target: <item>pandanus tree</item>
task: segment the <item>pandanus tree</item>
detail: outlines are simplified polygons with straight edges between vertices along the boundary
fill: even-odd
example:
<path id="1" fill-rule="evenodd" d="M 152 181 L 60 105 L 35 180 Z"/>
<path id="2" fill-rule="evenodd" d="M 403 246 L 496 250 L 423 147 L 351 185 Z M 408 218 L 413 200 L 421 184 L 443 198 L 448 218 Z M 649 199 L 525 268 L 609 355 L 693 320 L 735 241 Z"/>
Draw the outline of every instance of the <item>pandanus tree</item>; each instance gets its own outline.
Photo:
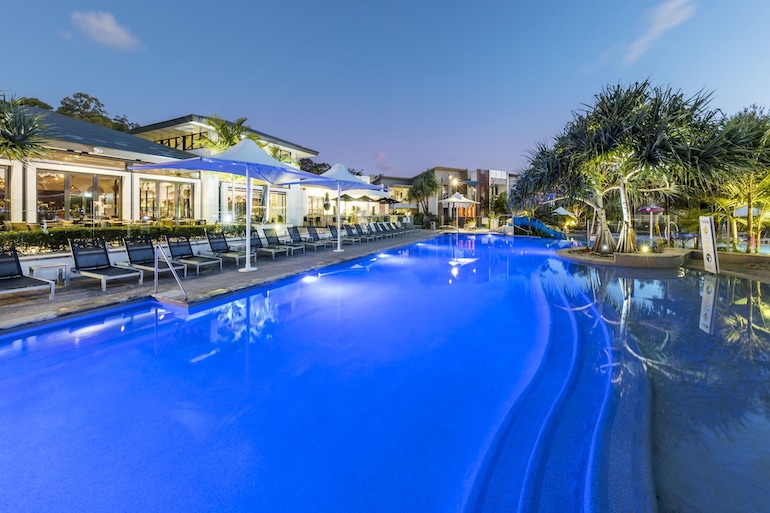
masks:
<path id="1" fill-rule="evenodd" d="M 709 109 L 710 95 L 701 93 L 689 98 L 669 87 L 652 87 L 647 80 L 626 86 L 608 86 L 596 96 L 593 104 L 576 113 L 562 135 L 556 139 L 552 149 L 542 144 L 531 156 L 528 168 L 512 196 L 519 204 L 530 194 L 540 202 L 545 194 L 551 194 L 551 200 L 561 196 L 582 202 L 594 208 L 597 220 L 593 250 L 603 252 L 636 252 L 636 238 L 632 223 L 631 199 L 642 194 L 671 197 L 689 187 L 709 191 L 717 184 L 726 168 L 745 166 L 746 136 L 736 122 L 724 123 L 718 111 Z M 605 200 L 616 195 L 619 201 L 623 224 L 617 242 L 613 239 L 606 220 Z"/>
<path id="2" fill-rule="evenodd" d="M 605 178 L 617 184 L 622 216 L 622 223 L 616 251 L 632 253 L 637 251 L 633 225 L 630 196 L 640 193 L 667 195 L 677 194 L 681 185 L 696 185 L 705 189 L 715 183 L 729 155 L 718 127 L 718 111 L 708 109 L 710 95 L 701 93 L 689 98 L 669 87 L 653 87 L 646 80 L 624 87 L 619 85 L 605 88 L 596 98 L 595 104 L 587 110 L 589 141 L 584 160 L 601 163 Z"/>
<path id="3" fill-rule="evenodd" d="M 553 148 L 544 143 L 538 143 L 535 150 L 528 156 L 528 164 L 515 183 L 512 190 L 511 201 L 514 206 L 521 209 L 531 209 L 538 204 L 565 201 L 572 203 L 581 203 L 593 209 L 595 222 L 593 250 L 609 253 L 615 250 L 616 245 L 607 223 L 605 208 L 605 195 L 617 188 L 606 180 L 608 174 L 603 169 L 606 165 L 599 161 L 584 158 L 586 151 L 588 131 L 586 117 L 578 116 L 567 126 L 564 133 L 556 139 Z"/>

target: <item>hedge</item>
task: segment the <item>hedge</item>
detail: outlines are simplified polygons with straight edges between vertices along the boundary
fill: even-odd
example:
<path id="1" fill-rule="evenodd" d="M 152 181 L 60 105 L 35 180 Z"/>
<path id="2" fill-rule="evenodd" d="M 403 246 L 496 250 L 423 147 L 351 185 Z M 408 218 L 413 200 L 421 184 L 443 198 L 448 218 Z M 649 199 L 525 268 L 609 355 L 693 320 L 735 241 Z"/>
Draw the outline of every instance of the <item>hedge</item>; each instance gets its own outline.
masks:
<path id="1" fill-rule="evenodd" d="M 158 242 L 164 234 L 183 234 L 193 239 L 206 237 L 206 230 L 221 231 L 230 235 L 237 235 L 245 233 L 245 225 L 211 225 L 184 225 L 172 227 L 135 225 L 131 226 L 80 228 L 76 227 L 56 228 L 45 230 L 19 231 L 0 231 L 0 244 L 5 245 L 12 242 L 21 253 L 33 253 L 69 251 L 69 239 L 90 238 L 104 238 L 110 246 L 122 246 L 122 238 L 142 234 L 148 235 Z"/>

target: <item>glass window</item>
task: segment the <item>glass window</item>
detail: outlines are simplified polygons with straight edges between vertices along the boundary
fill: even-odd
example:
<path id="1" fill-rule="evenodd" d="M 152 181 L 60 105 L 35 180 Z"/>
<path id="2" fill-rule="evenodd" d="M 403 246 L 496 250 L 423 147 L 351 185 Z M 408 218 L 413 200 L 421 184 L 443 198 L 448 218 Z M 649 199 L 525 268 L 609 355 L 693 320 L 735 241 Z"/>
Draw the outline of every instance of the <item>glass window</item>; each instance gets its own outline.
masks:
<path id="1" fill-rule="evenodd" d="M 323 214 L 323 206 L 324 198 L 316 196 L 308 196 L 308 207 L 307 212 L 314 215 Z"/>
<path id="2" fill-rule="evenodd" d="M 81 173 L 71 173 L 43 170 L 39 170 L 37 176 L 37 210 L 39 222 L 43 220 L 52 221 L 88 219 L 117 219 L 121 217 L 119 208 L 121 188 L 121 178 Z"/>
<path id="3" fill-rule="evenodd" d="M 270 216 L 270 222 L 275 223 L 285 222 L 287 218 L 286 215 L 286 195 L 284 192 L 270 191 L 270 206 L 269 210 Z"/>
<path id="4" fill-rule="evenodd" d="M 158 181 L 152 180 L 140 179 L 140 220 L 155 220 L 158 218 L 157 205 L 157 191 Z"/>
<path id="5" fill-rule="evenodd" d="M 145 220 L 171 219 L 178 220 L 192 220 L 194 211 L 193 198 L 193 184 L 146 179 L 140 179 L 140 219 Z"/>
<path id="6" fill-rule="evenodd" d="M 37 177 L 37 199 L 38 221 L 46 220 L 55 221 L 69 219 L 68 213 L 65 210 L 65 177 L 66 173 L 43 171 L 39 171 Z"/>
<path id="7" fill-rule="evenodd" d="M 246 219 L 246 199 L 247 195 L 245 183 L 222 182 L 220 185 L 224 192 L 224 197 L 226 197 L 226 204 L 221 205 L 220 220 L 225 223 L 237 223 L 244 224 Z M 252 221 L 261 222 L 264 214 L 263 197 L 263 188 L 252 181 Z"/>

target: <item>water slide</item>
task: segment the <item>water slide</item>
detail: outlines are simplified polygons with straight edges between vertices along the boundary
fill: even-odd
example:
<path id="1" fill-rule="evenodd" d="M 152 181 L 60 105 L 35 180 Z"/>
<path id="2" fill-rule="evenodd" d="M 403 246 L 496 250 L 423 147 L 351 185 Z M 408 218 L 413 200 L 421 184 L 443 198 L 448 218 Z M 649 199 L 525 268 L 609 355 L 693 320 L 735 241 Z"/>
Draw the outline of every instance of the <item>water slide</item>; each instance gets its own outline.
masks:
<path id="1" fill-rule="evenodd" d="M 535 230 L 545 234 L 551 238 L 560 239 L 567 239 L 566 235 L 561 231 L 549 227 L 537 219 L 526 217 L 513 217 L 511 221 L 513 226 L 529 230 Z"/>

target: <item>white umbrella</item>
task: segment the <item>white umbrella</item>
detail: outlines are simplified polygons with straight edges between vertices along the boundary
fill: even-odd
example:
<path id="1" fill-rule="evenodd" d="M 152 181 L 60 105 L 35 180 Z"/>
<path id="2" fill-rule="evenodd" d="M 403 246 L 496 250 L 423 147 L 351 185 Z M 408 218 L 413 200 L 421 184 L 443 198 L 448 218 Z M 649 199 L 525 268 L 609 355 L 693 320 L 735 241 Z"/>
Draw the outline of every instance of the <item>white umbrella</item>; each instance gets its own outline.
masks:
<path id="1" fill-rule="evenodd" d="M 319 176 L 323 178 L 337 183 L 331 187 L 326 184 L 317 184 L 322 187 L 337 188 L 337 248 L 333 251 L 342 252 L 341 241 L 341 212 L 340 208 L 341 194 L 343 190 L 352 197 L 361 196 L 366 194 L 385 197 L 389 196 L 389 190 L 385 188 L 365 182 L 360 178 L 349 171 L 344 165 L 338 163 Z"/>
<path id="2" fill-rule="evenodd" d="M 570 216 L 574 218 L 576 215 L 572 212 L 569 211 L 563 207 L 560 206 L 551 213 L 558 215 Z"/>
<path id="3" fill-rule="evenodd" d="M 469 206 L 479 202 L 471 200 L 461 194 L 461 193 L 457 192 L 448 198 L 438 201 L 441 203 L 445 203 L 454 208 L 461 206 Z"/>
<path id="4" fill-rule="evenodd" d="M 133 165 L 128 168 L 134 170 L 167 169 L 204 170 L 245 176 L 247 184 L 246 251 L 248 256 L 251 249 L 251 185 L 250 181 L 252 177 L 258 178 L 270 184 L 308 184 L 334 187 L 334 182 L 330 179 L 297 169 L 270 156 L 254 141 L 250 139 L 244 139 L 234 146 L 211 157 L 198 157 L 182 160 L 156 164 Z M 247 257 L 244 271 L 254 270 L 250 264 L 251 259 Z"/>

